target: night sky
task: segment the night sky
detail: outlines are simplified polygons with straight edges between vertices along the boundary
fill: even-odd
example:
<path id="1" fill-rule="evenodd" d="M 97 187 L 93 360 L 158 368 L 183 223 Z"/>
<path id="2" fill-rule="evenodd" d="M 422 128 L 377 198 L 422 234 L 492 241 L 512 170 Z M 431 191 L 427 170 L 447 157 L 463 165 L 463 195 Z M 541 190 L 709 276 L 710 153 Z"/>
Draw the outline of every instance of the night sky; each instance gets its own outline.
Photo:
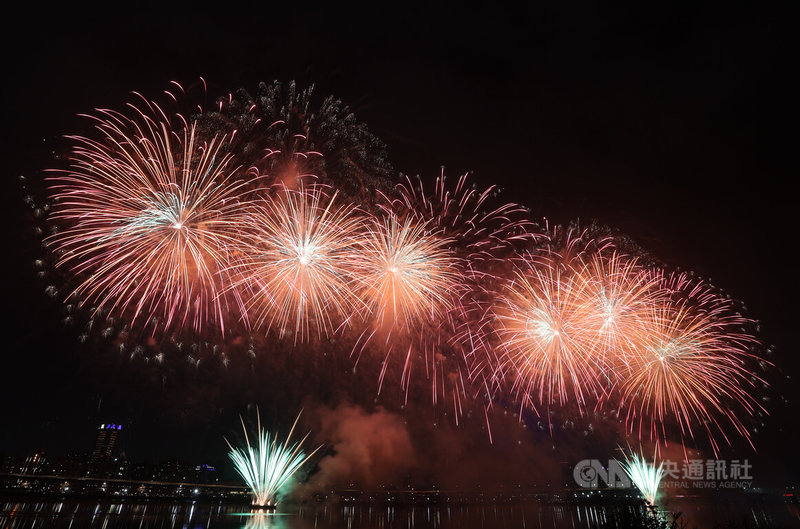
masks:
<path id="1" fill-rule="evenodd" d="M 193 7 L 140 8 L 131 5 L 119 13 L 62 6 L 47 9 L 29 3 L 2 36 L 3 109 L 3 344 L 0 350 L 0 454 L 23 454 L 41 447 L 55 454 L 89 448 L 100 421 L 128 424 L 122 447 L 131 459 L 178 457 L 224 459 L 223 437 L 237 429 L 236 416 L 258 403 L 270 420 L 285 423 L 309 398 L 322 407 L 357 401 L 373 389 L 363 386 L 345 398 L 347 378 L 329 394 L 309 395 L 297 387 L 267 404 L 247 387 L 237 396 L 238 375 L 200 376 L 171 371 L 168 384 L 155 373 L 76 340 L 77 330 L 63 324 L 63 306 L 46 296 L 32 264 L 43 253 L 33 230 L 19 175 L 40 181 L 62 136 L 86 127 L 79 115 L 98 107 L 121 108 L 135 91 L 155 98 L 174 80 L 192 86 L 201 75 L 208 83 L 210 100 L 242 87 L 255 92 L 258 81 L 296 80 L 302 87 L 314 82 L 317 96 L 338 96 L 386 145 L 395 169 L 433 182 L 443 165 L 451 179 L 470 170 L 480 186 L 499 185 L 506 200 L 518 202 L 556 223 L 594 220 L 622 231 L 662 262 L 698 273 L 746 304 L 749 316 L 760 321 L 762 342 L 774 346 L 770 418 L 754 439 L 759 456 L 739 445 L 726 458 L 751 457 L 757 477 L 796 481 L 800 466 L 789 454 L 799 430 L 792 409 L 800 397 L 796 383 L 785 379 L 799 369 L 794 340 L 797 317 L 796 196 L 788 186 L 797 173 L 796 157 L 789 154 L 796 134 L 789 117 L 794 106 L 789 14 L 774 7 L 675 7 L 664 5 L 621 10 L 594 6 L 532 7 L 525 11 L 469 11 L 431 8 L 348 12 L 332 7 L 223 4 L 207 12 Z M 441 435 L 454 444 L 469 442 L 488 452 L 505 449 L 481 444 L 480 420 Z M 496 435 L 517 439 L 513 420 Z M 310 424 L 329 432 L 335 427 L 312 420 Z"/>

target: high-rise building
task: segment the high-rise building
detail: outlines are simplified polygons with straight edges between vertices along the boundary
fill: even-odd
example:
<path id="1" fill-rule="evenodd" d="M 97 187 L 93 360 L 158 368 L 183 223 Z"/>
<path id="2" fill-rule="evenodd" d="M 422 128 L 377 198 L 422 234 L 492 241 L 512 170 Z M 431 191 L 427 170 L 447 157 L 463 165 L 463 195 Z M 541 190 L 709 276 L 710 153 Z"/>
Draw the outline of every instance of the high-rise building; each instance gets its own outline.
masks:
<path id="1" fill-rule="evenodd" d="M 94 449 L 90 457 L 91 463 L 107 461 L 111 460 L 116 441 L 122 426 L 114 424 L 101 424 L 98 430 Z"/>
<path id="2" fill-rule="evenodd" d="M 20 470 L 21 473 L 26 474 L 37 474 L 42 473 L 45 468 L 46 468 L 47 462 L 44 451 L 40 451 L 35 453 L 34 453 L 27 457 L 24 464 Z"/>

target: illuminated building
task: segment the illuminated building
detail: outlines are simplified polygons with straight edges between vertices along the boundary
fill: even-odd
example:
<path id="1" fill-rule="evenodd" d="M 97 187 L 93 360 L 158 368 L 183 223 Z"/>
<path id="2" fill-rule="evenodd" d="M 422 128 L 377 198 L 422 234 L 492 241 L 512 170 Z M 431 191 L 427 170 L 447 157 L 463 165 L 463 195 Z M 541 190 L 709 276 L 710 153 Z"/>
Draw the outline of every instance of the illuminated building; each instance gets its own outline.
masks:
<path id="1" fill-rule="evenodd" d="M 44 452 L 36 452 L 27 457 L 24 464 L 20 470 L 21 474 L 37 474 L 43 471 L 47 463 Z"/>
<path id="2" fill-rule="evenodd" d="M 123 426 L 114 424 L 101 424 L 98 430 L 94 449 L 90 457 L 91 463 L 107 461 L 111 460 L 113 451 L 120 431 Z"/>

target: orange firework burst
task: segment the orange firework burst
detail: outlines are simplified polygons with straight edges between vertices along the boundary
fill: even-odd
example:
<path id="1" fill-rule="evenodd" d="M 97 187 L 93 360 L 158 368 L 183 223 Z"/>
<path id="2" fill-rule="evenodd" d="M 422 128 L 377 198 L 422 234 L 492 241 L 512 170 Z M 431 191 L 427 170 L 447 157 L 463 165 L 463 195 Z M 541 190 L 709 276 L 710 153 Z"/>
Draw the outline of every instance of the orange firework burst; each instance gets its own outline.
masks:
<path id="1" fill-rule="evenodd" d="M 361 284 L 359 294 L 364 303 L 365 315 L 377 324 L 377 328 L 387 332 L 402 332 L 414 328 L 418 323 L 442 320 L 453 305 L 460 279 L 458 260 L 453 256 L 448 247 L 450 240 L 429 231 L 427 224 L 412 218 L 401 220 L 390 214 L 382 220 L 375 220 L 363 237 L 359 279 Z"/>
<path id="2" fill-rule="evenodd" d="M 426 190 L 422 180 L 407 177 L 403 183 L 398 184 L 390 195 L 385 195 L 379 207 L 386 212 L 401 219 L 412 218 L 417 222 L 424 222 L 428 229 L 449 241 L 447 245 L 451 259 L 459 265 L 450 269 L 457 277 L 458 292 L 451 291 L 452 305 L 445 318 L 439 317 L 414 339 L 414 347 L 424 355 L 425 371 L 431 383 L 433 402 L 452 398 L 456 422 L 461 410 L 460 396 L 466 393 L 464 379 L 466 371 L 464 346 L 459 339 L 452 339 L 456 328 L 469 329 L 464 323 L 479 306 L 475 298 L 484 292 L 484 284 L 496 280 L 495 274 L 514 256 L 516 247 L 535 241 L 534 224 L 529 220 L 526 209 L 509 202 L 490 207 L 498 192 L 494 185 L 481 190 L 470 184 L 468 174 L 461 175 L 449 186 L 443 169 L 432 189 Z M 408 377 L 408 359 L 403 374 Z"/>
<path id="3" fill-rule="evenodd" d="M 434 403 L 436 399 L 436 381 L 445 376 L 440 367 L 440 355 L 433 353 L 431 344 L 442 342 L 441 330 L 456 302 L 462 286 L 460 260 L 455 257 L 450 248 L 451 240 L 443 236 L 437 231 L 429 232 L 429 224 L 411 216 L 401 219 L 390 213 L 382 219 L 373 219 L 363 237 L 359 269 L 359 296 L 362 302 L 362 317 L 373 328 L 365 330 L 354 347 L 362 350 L 374 338 L 380 335 L 385 345 L 385 358 L 379 377 L 380 388 L 389 366 L 389 357 L 395 349 L 403 349 L 404 358 L 400 385 L 408 391 L 414 357 L 423 356 L 429 375 L 434 382 Z"/>
<path id="4" fill-rule="evenodd" d="M 580 408 L 586 405 L 588 399 L 601 393 L 599 378 L 605 367 L 601 359 L 593 354 L 592 337 L 585 323 L 592 313 L 584 298 L 586 284 L 570 271 L 555 263 L 529 258 L 525 266 L 515 272 L 515 277 L 507 286 L 503 295 L 499 296 L 491 312 L 498 340 L 498 368 L 499 378 L 511 377 L 512 391 L 524 404 L 549 406 L 554 403 L 563 405 L 574 399 Z"/>
<path id="5" fill-rule="evenodd" d="M 549 408 L 554 402 L 563 405 L 575 400 L 581 410 L 590 398 L 602 394 L 598 367 L 606 366 L 604 358 L 597 354 L 592 330 L 587 324 L 600 307 L 591 297 L 596 286 L 590 267 L 584 265 L 594 253 L 602 254 L 609 244 L 606 239 L 595 240 L 583 233 L 557 228 L 547 234 L 533 237 L 534 242 L 544 238 L 544 246 L 513 259 L 511 268 L 489 282 L 481 281 L 481 300 L 473 303 L 455 338 L 464 348 L 471 378 L 480 382 L 490 394 L 511 390 L 522 407 L 544 405 Z"/>
<path id="6" fill-rule="evenodd" d="M 659 284 L 659 276 L 640 266 L 637 259 L 623 256 L 616 252 L 608 254 L 596 253 L 572 263 L 570 268 L 576 275 L 576 282 L 581 285 L 575 291 L 581 295 L 584 306 L 580 312 L 586 317 L 583 322 L 588 340 L 586 345 L 591 348 L 591 355 L 597 359 L 598 364 L 614 366 L 618 364 L 629 365 L 631 358 L 639 349 L 648 331 L 646 327 L 646 313 L 662 294 Z"/>
<path id="7" fill-rule="evenodd" d="M 358 301 L 353 292 L 354 277 L 357 271 L 359 253 L 357 246 L 363 222 L 349 204 L 335 205 L 336 195 L 330 196 L 319 186 L 294 190 L 280 186 L 268 196 L 251 206 L 243 217 L 244 234 L 243 241 L 231 270 L 237 278 L 235 284 L 250 293 L 242 302 L 243 313 L 257 326 L 266 325 L 268 330 L 274 328 L 281 334 L 292 332 L 302 340 L 308 338 L 312 328 L 321 336 L 333 330 L 351 315 Z"/>
<path id="8" fill-rule="evenodd" d="M 188 124 L 179 115 L 180 127 L 175 131 L 166 116 L 154 103 L 147 103 L 150 113 L 138 110 L 133 119 L 109 110 L 98 111 L 96 129 L 102 136 L 98 140 L 81 137 L 70 137 L 77 143 L 70 155 L 70 169 L 56 171 L 50 188 L 55 202 L 53 219 L 64 227 L 49 240 L 59 254 L 58 266 L 67 266 L 82 279 L 74 292 L 85 302 L 97 303 L 97 308 L 127 314 L 131 323 L 142 317 L 146 323 L 156 323 L 163 317 L 163 327 L 182 326 L 189 320 L 197 331 L 207 322 L 217 322 L 223 329 L 227 303 L 220 295 L 228 283 L 222 273 L 233 237 L 233 213 L 242 205 L 241 184 L 232 178 L 237 169 L 223 150 L 228 138 L 216 136 L 207 141 L 200 138 L 194 123 Z"/>
<path id="9" fill-rule="evenodd" d="M 647 333 L 643 333 L 622 389 L 622 407 L 629 429 L 637 430 L 640 437 L 647 429 L 651 438 L 666 437 L 665 425 L 674 422 L 679 425 L 682 437 L 694 437 L 693 424 L 704 427 L 715 452 L 719 446 L 714 435 L 720 434 L 728 441 L 718 417 L 726 419 L 740 435 L 749 440 L 750 435 L 737 411 L 752 415 L 760 406 L 749 392 L 760 381 L 747 367 L 747 361 L 754 358 L 750 350 L 756 343 L 755 338 L 741 330 L 749 321 L 734 311 L 731 302 L 715 294 L 707 287 L 682 275 L 662 276 L 663 288 L 670 298 L 651 304 L 645 312 Z"/>

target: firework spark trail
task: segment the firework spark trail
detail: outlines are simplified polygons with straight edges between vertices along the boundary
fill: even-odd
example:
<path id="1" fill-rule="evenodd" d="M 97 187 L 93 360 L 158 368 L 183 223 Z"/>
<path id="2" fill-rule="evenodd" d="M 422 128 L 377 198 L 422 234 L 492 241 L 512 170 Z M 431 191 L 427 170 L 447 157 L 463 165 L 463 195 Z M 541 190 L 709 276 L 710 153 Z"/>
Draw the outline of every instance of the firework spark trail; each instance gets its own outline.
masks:
<path id="1" fill-rule="evenodd" d="M 464 361 L 466 351 L 459 340 L 452 340 L 457 328 L 464 326 L 474 303 L 471 292 L 481 288 L 483 282 L 495 280 L 490 269 L 494 266 L 501 266 L 514 255 L 515 248 L 535 240 L 535 224 L 530 221 L 525 209 L 509 202 L 493 208 L 486 206 L 498 193 L 494 185 L 481 191 L 469 183 L 469 174 L 458 177 L 454 186 L 448 185 L 443 170 L 431 191 L 426 190 L 421 179 L 414 181 L 408 177 L 389 194 L 381 194 L 378 208 L 392 219 L 423 221 L 440 237 L 448 241 L 447 248 L 458 267 L 450 267 L 458 283 L 458 289 L 450 289 L 450 308 L 441 315 L 428 319 L 429 325 L 417 332 L 416 337 L 406 335 L 401 338 L 414 340 L 415 345 L 407 348 L 402 380 L 406 389 L 412 369 L 408 366 L 412 353 L 424 357 L 425 375 L 431 384 L 431 395 L 434 406 L 441 400 L 451 400 L 456 421 L 463 410 L 462 397 L 468 394 L 465 379 L 469 370 Z M 385 365 L 381 377 L 385 375 Z"/>
<path id="2" fill-rule="evenodd" d="M 598 359 L 598 364 L 610 367 L 613 374 L 622 366 L 628 366 L 648 334 L 646 312 L 649 307 L 663 299 L 663 291 L 660 287 L 659 276 L 639 265 L 638 260 L 613 252 L 595 253 L 571 263 L 570 268 L 580 286 L 577 290 L 581 295 L 584 306 L 580 312 L 586 317 L 582 324 L 586 330 L 588 339 L 586 347 L 590 348 L 589 354 Z"/>
<path id="3" fill-rule="evenodd" d="M 591 397 L 599 397 L 603 392 L 599 378 L 606 366 L 593 353 L 593 339 L 584 322 L 591 316 L 583 297 L 585 285 L 566 270 L 531 258 L 509 283 L 504 294 L 498 298 L 492 311 L 499 343 L 499 378 L 511 378 L 510 391 L 518 396 L 522 403 L 536 408 L 537 404 L 550 408 L 554 404 L 564 405 L 574 399 L 580 410 L 586 406 Z"/>
<path id="4" fill-rule="evenodd" d="M 53 219 L 66 226 L 49 240 L 59 256 L 58 266 L 69 266 L 74 274 L 83 278 L 74 292 L 86 302 L 96 302 L 98 308 L 123 313 L 131 311 L 131 323 L 142 317 L 148 323 L 162 316 L 165 328 L 190 321 L 197 331 L 211 321 L 223 329 L 227 312 L 226 301 L 219 295 L 226 286 L 226 278 L 220 272 L 229 258 L 228 248 L 234 236 L 233 214 L 242 204 L 241 184 L 232 177 L 237 170 L 231 157 L 221 154 L 228 137 L 214 137 L 206 142 L 197 137 L 195 124 L 184 123 L 176 132 L 161 109 L 150 103 L 150 113 L 136 109 L 139 114 L 132 119 L 113 111 L 101 110 L 96 118 L 101 140 L 75 136 L 70 169 L 55 172 L 51 180 L 51 192 L 55 200 Z"/>
<path id="5" fill-rule="evenodd" d="M 400 220 L 392 214 L 382 219 L 376 219 L 363 238 L 359 269 L 360 297 L 365 301 L 365 318 L 376 323 L 377 328 L 386 331 L 405 332 L 421 322 L 442 319 L 454 303 L 454 293 L 458 291 L 461 277 L 458 271 L 461 263 L 450 253 L 449 246 L 452 241 L 431 231 L 427 223 L 412 219 Z"/>
<path id="6" fill-rule="evenodd" d="M 750 371 L 758 342 L 748 330 L 752 322 L 736 313 L 734 305 L 702 282 L 667 273 L 623 252 L 624 238 L 610 237 L 603 231 L 540 227 L 516 204 L 489 205 L 496 194 L 494 186 L 478 191 L 464 174 L 448 187 L 442 171 L 431 192 L 408 178 L 391 191 L 382 150 L 372 157 L 357 138 L 375 139 L 337 102 L 327 98 L 322 118 L 309 111 L 310 93 L 274 84 L 256 99 L 230 95 L 216 113 L 201 113 L 196 122 L 167 114 L 149 100 L 130 117 L 110 110 L 97 110 L 96 139 L 74 136 L 69 168 L 53 172 L 50 186 L 58 232 L 46 241 L 57 254 L 57 264 L 76 275 L 75 298 L 96 305 L 95 315 L 112 314 L 131 327 L 152 325 L 152 335 L 190 325 L 198 334 L 223 332 L 232 315 L 239 315 L 251 327 L 293 336 L 295 344 L 353 329 L 356 358 L 370 342 L 387 355 L 379 373 L 379 388 L 390 371 L 408 395 L 414 363 L 422 364 L 432 388 L 433 403 L 452 397 L 456 421 L 463 408 L 461 396 L 489 398 L 511 396 L 522 408 L 555 407 L 585 409 L 616 408 L 630 433 L 666 441 L 676 425 L 682 441 L 703 429 L 716 452 L 719 437 L 730 443 L 728 428 L 750 441 L 745 418 L 763 410 L 752 395 L 762 380 Z M 401 357 L 400 367 L 390 367 L 390 358 Z M 337 136 L 346 133 L 347 141 L 339 145 Z M 272 184 L 288 178 L 292 186 Z M 343 168 L 359 172 L 352 179 Z M 325 183 L 308 186 L 309 179 Z"/>
<path id="7" fill-rule="evenodd" d="M 454 255 L 451 248 L 453 241 L 442 234 L 440 229 L 431 229 L 430 223 L 409 215 L 403 220 L 390 212 L 380 217 L 373 217 L 367 231 L 363 234 L 359 264 L 358 294 L 363 304 L 361 317 L 367 328 L 354 346 L 354 352 L 358 357 L 371 341 L 380 342 L 385 349 L 386 358 L 379 376 L 379 386 L 381 388 L 392 356 L 397 352 L 403 356 L 401 386 L 408 392 L 414 359 L 419 356 L 423 357 L 428 376 L 434 387 L 433 398 L 435 403 L 437 396 L 437 382 L 445 375 L 441 369 L 441 361 L 433 353 L 434 344 L 441 343 L 441 326 L 446 322 L 458 299 L 458 294 L 463 288 L 463 261 Z"/>
<path id="8" fill-rule="evenodd" d="M 739 330 L 750 322 L 732 309 L 731 302 L 714 294 L 708 287 L 681 274 L 662 276 L 662 288 L 672 294 L 672 299 L 649 305 L 645 311 L 647 331 L 641 338 L 643 342 L 632 362 L 621 390 L 621 407 L 630 431 L 637 431 L 640 438 L 647 432 L 652 439 L 666 437 L 665 425 L 670 420 L 676 421 L 680 428 L 681 437 L 694 437 L 693 424 L 700 424 L 705 429 L 715 454 L 718 450 L 717 433 L 729 444 L 729 439 L 717 417 L 722 416 L 744 438 L 753 444 L 739 412 L 743 411 L 749 415 L 762 408 L 748 390 L 754 388 L 756 382 L 763 382 L 746 367 L 748 359 L 754 359 L 749 349 L 757 343 L 754 337 Z"/>
<path id="9" fill-rule="evenodd" d="M 250 488 L 253 496 L 253 504 L 260 507 L 274 507 L 277 503 L 277 495 L 288 481 L 321 447 L 317 448 L 307 455 L 301 449 L 303 442 L 307 439 L 308 433 L 299 442 L 291 444 L 291 439 L 300 416 L 298 415 L 285 441 L 279 443 L 278 436 L 271 436 L 269 432 L 262 428 L 259 414 L 257 426 L 257 443 L 255 447 L 251 442 L 243 420 L 242 425 L 246 444 L 246 448 L 235 448 L 226 440 L 230 449 L 229 455 L 233 462 L 237 471 L 245 481 Z"/>
<path id="10" fill-rule="evenodd" d="M 266 326 L 267 330 L 275 328 L 281 335 L 293 333 L 295 341 L 308 339 L 313 328 L 319 337 L 328 334 L 347 321 L 360 304 L 354 290 L 359 262 L 359 245 L 363 222 L 350 204 L 336 204 L 336 192 L 330 197 L 321 186 L 293 190 L 279 185 L 272 193 L 250 206 L 243 218 L 245 232 L 235 261 L 229 271 L 235 276 L 234 285 L 249 293 L 242 306 L 243 315 L 257 327 Z"/>
<path id="11" fill-rule="evenodd" d="M 487 200 L 498 192 L 495 185 L 480 191 L 468 184 L 468 174 L 461 175 L 454 187 L 448 188 L 443 170 L 436 180 L 433 193 L 428 195 L 420 179 L 415 186 L 409 177 L 397 186 L 394 198 L 384 200 L 390 205 L 382 207 L 400 215 L 407 211 L 427 220 L 449 237 L 459 241 L 454 250 L 464 253 L 471 267 L 484 260 L 495 260 L 505 256 L 516 244 L 533 242 L 539 237 L 534 223 L 529 219 L 527 209 L 513 203 L 505 203 L 493 209 L 485 210 Z"/>
<path id="12" fill-rule="evenodd" d="M 635 452 L 625 457 L 625 459 L 620 464 L 649 505 L 655 505 L 656 500 L 660 483 L 663 476 L 663 463 L 659 463 L 657 467 L 648 463 Z"/>

